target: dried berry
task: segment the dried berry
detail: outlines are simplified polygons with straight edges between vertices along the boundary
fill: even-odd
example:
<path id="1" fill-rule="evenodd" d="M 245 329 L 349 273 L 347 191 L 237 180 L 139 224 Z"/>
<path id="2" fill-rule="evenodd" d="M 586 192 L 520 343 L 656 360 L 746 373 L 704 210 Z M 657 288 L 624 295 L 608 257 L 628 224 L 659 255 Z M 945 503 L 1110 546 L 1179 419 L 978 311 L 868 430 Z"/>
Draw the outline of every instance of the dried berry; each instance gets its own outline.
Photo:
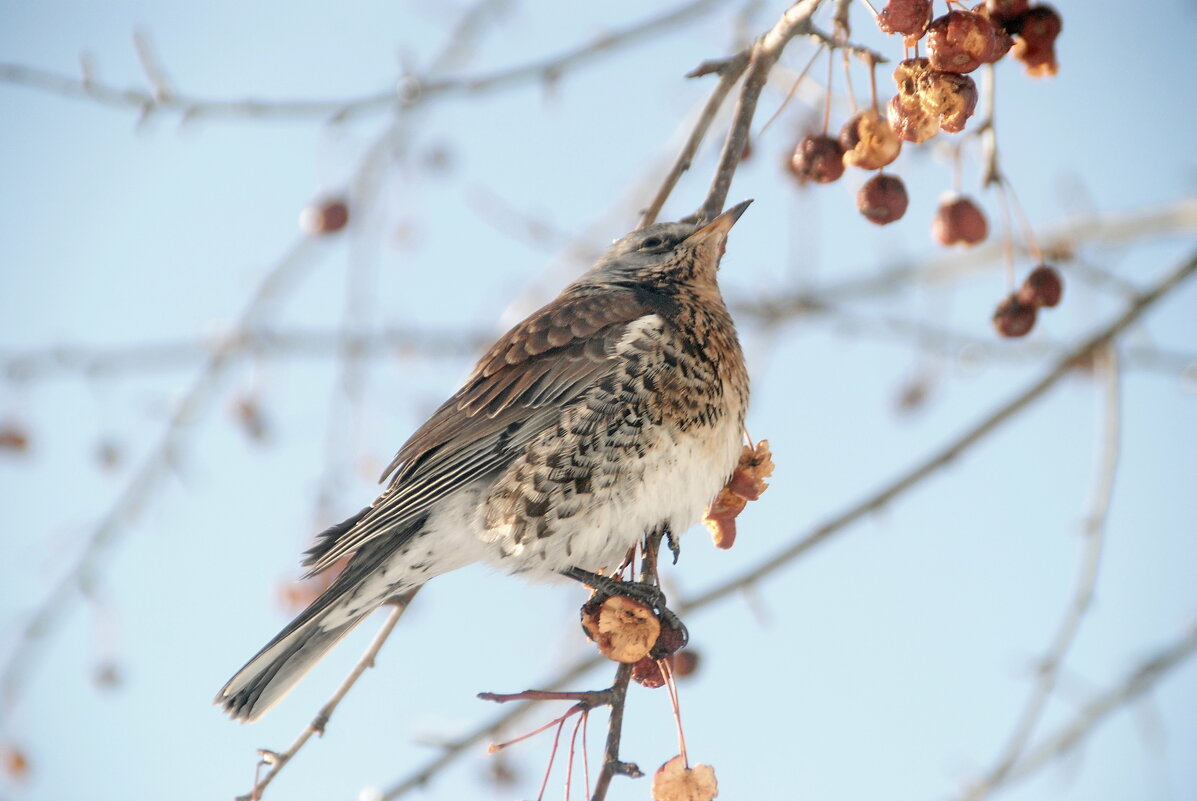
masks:
<path id="1" fill-rule="evenodd" d="M 963 244 L 971 246 L 977 244 L 986 238 L 988 231 L 987 220 L 980 208 L 968 197 L 955 197 L 940 204 L 932 224 L 932 236 L 943 245 Z"/>
<path id="2" fill-rule="evenodd" d="M 812 181 L 816 183 L 830 183 L 841 177 L 844 171 L 843 149 L 837 140 L 825 135 L 808 135 L 801 140 L 790 159 L 790 170 L 801 183 Z"/>
<path id="3" fill-rule="evenodd" d="M 718 796 L 717 782 L 713 766 L 700 764 L 691 768 L 687 766 L 683 757 L 678 755 L 661 766 L 653 777 L 651 788 L 652 801 L 710 801 Z"/>
<path id="4" fill-rule="evenodd" d="M 637 600 L 624 596 L 611 596 L 599 603 L 592 601 L 582 607 L 582 624 L 589 637 L 596 642 L 601 653 L 614 661 L 633 665 L 648 655 L 657 641 L 662 629 L 660 622 L 651 608 Z"/>
<path id="5" fill-rule="evenodd" d="M 342 230 L 347 225 L 349 217 L 348 206 L 344 200 L 333 198 L 305 208 L 300 214 L 300 225 L 303 231 L 312 236 L 326 235 Z"/>
<path id="6" fill-rule="evenodd" d="M 900 139 L 917 144 L 925 141 L 936 135 L 939 130 L 939 121 L 929 114 L 916 97 L 899 94 L 892 97 L 887 106 L 887 118 L 891 128 Z"/>
<path id="7" fill-rule="evenodd" d="M 658 660 L 647 656 L 634 664 L 632 671 L 631 678 L 642 686 L 651 689 L 655 689 L 665 685 L 666 679 Z"/>
<path id="8" fill-rule="evenodd" d="M 975 83 L 967 76 L 932 69 L 928 58 L 919 58 L 900 61 L 893 75 L 899 94 L 891 99 L 887 108 L 887 114 L 891 127 L 900 138 L 917 143 L 932 138 L 941 128 L 952 133 L 961 131 L 975 110 L 977 95 Z"/>
<path id="9" fill-rule="evenodd" d="M 992 23 L 983 15 L 967 11 L 954 10 L 932 21 L 927 31 L 927 51 L 931 66 L 936 70 L 960 73 L 970 73 L 984 63 L 990 63 L 1000 58 L 1005 52 L 1002 41 Z"/>
<path id="10" fill-rule="evenodd" d="M 855 115 L 846 122 L 839 135 L 839 142 L 844 151 L 843 160 L 844 164 L 872 170 L 888 166 L 897 158 L 901 149 L 901 141 L 887 120 L 883 119 L 875 109 L 870 108 Z"/>
<path id="11" fill-rule="evenodd" d="M 697 670 L 701 661 L 700 652 L 690 649 L 688 649 L 674 654 L 672 666 L 673 673 L 675 677 L 686 677 L 694 674 Z"/>
<path id="12" fill-rule="evenodd" d="M 1029 9 L 1017 22 L 1017 39 L 1012 51 L 1014 56 L 1025 64 L 1027 73 L 1034 77 L 1044 77 L 1054 75 L 1059 71 L 1054 48 L 1055 41 L 1062 29 L 1062 21 L 1058 13 L 1050 6 L 1037 6 Z"/>
<path id="13" fill-rule="evenodd" d="M 1056 270 L 1045 264 L 1040 264 L 1025 279 L 1017 294 L 1018 301 L 1025 305 L 1039 307 L 1054 307 L 1060 302 L 1062 295 L 1062 279 Z"/>
<path id="14" fill-rule="evenodd" d="M 950 133 L 958 133 L 964 129 L 967 119 L 972 116 L 976 106 L 978 96 L 975 84 L 969 76 L 948 72 L 930 71 L 925 74 L 920 82 L 917 96 L 923 107 L 929 116 L 938 120 L 941 128 Z"/>
<path id="15" fill-rule="evenodd" d="M 984 9 L 989 19 L 1003 24 L 1009 20 L 1021 17 L 1027 10 L 1029 6 L 1029 0 L 984 0 Z"/>
<path id="16" fill-rule="evenodd" d="M 1016 295 L 1009 295 L 996 308 L 993 318 L 994 327 L 1002 337 L 1015 338 L 1024 336 L 1033 329 L 1036 319 L 1036 306 L 1021 303 Z"/>
<path id="17" fill-rule="evenodd" d="M 25 428 L 16 423 L 10 422 L 0 424 L 0 451 L 16 453 L 23 453 L 29 451 L 30 443 L 29 436 Z"/>
<path id="18" fill-rule="evenodd" d="M 857 194 L 857 206 L 859 211 L 872 222 L 879 225 L 884 225 L 895 221 L 903 216 L 908 205 L 908 197 L 903 182 L 897 176 L 878 174 L 863 185 Z"/>
<path id="19" fill-rule="evenodd" d="M 887 34 L 901 34 L 905 36 L 919 38 L 925 33 L 931 18 L 932 0 L 890 0 L 878 14 L 877 23 L 880 29 Z"/>
<path id="20" fill-rule="evenodd" d="M 772 475 L 774 466 L 767 440 L 760 440 L 755 447 L 743 446 L 737 466 L 714 500 L 709 505 L 703 522 L 711 533 L 715 546 L 722 549 L 732 548 L 736 535 L 735 519 L 745 507 L 748 501 L 757 500 L 769 485 L 763 480 Z"/>

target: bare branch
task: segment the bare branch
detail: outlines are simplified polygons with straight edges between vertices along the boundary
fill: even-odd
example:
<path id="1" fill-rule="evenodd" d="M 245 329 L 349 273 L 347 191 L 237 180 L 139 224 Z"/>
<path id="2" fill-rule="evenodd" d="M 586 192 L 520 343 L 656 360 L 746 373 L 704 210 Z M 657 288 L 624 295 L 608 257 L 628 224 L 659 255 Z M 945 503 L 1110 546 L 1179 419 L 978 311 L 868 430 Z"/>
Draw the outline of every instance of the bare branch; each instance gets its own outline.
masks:
<path id="1" fill-rule="evenodd" d="M 1072 598 L 1049 648 L 1037 666 L 1037 679 L 1004 749 L 988 772 L 961 796 L 968 801 L 980 801 L 1001 785 L 1027 746 L 1054 690 L 1060 670 L 1092 602 L 1103 549 L 1105 528 L 1118 464 L 1121 419 L 1120 398 L 1120 379 L 1116 353 L 1108 344 L 1095 353 L 1104 378 L 1101 386 L 1105 401 L 1102 416 L 1099 448 L 1101 453 L 1090 510 L 1082 532 L 1085 541 L 1077 584 Z"/>
<path id="2" fill-rule="evenodd" d="M 143 114 L 159 111 L 176 112 L 186 119 L 201 117 L 218 118 L 332 119 L 341 120 L 363 113 L 391 110 L 399 106 L 409 107 L 434 97 L 455 94 L 477 94 L 493 89 L 534 81 L 553 81 L 569 70 L 585 65 L 602 56 L 642 42 L 712 11 L 727 0 L 692 0 L 673 9 L 599 36 L 561 53 L 524 64 L 483 74 L 422 79 L 408 75 L 393 89 L 336 99 L 305 100 L 213 99 L 173 92 L 162 95 L 154 90 L 122 89 L 96 81 L 93 75 L 77 78 L 50 71 L 17 64 L 0 64 L 0 81 L 70 98 L 83 99 L 114 108 L 133 108 Z"/>
<path id="3" fill-rule="evenodd" d="M 91 531 L 74 561 L 19 630 L 12 651 L 0 667 L 0 697 L 3 715 L 8 713 L 46 636 L 57 626 L 79 592 L 88 593 L 95 580 L 100 563 L 148 498 L 170 472 L 169 468 L 192 429 L 190 425 L 216 399 L 222 379 L 233 361 L 231 349 L 221 348 L 212 352 L 192 383 L 177 404 L 165 430 L 108 511 Z M 267 313 L 273 303 L 308 271 L 317 249 L 307 237 L 297 241 L 263 278 L 235 323 L 238 329 L 254 328 Z"/>
<path id="4" fill-rule="evenodd" d="M 749 138 L 749 132 L 759 97 L 767 82 L 769 73 L 788 43 L 797 35 L 809 32 L 810 18 L 820 5 L 821 0 L 801 0 L 787 10 L 773 28 L 756 41 L 751 48 L 746 75 L 738 98 L 731 125 L 722 149 L 719 162 L 706 199 L 694 216 L 701 220 L 712 219 L 723 210 L 733 178 Z"/>
<path id="5" fill-rule="evenodd" d="M 1110 343 L 1157 302 L 1197 270 L 1197 252 L 1180 266 L 1135 300 L 1117 319 L 1088 338 L 1058 360 L 1043 377 L 940 449 L 873 493 L 764 560 L 757 566 L 678 605 L 677 611 L 684 612 L 702 608 L 756 583 L 780 569 L 862 517 L 884 506 L 958 458 L 974 445 L 1012 419 L 1079 366 L 1086 363 L 1094 352 Z"/>
<path id="6" fill-rule="evenodd" d="M 1183 664 L 1197 652 L 1197 627 L 1179 639 L 1142 662 L 1130 672 L 1120 684 L 1087 703 L 1072 721 L 1057 730 L 1028 752 L 1005 776 L 1001 789 L 1029 776 L 1054 760 L 1068 753 L 1095 730 L 1109 715 L 1147 693 L 1161 680 Z"/>
<path id="7" fill-rule="evenodd" d="M 381 628 L 360 659 L 328 701 L 285 752 L 263 752 L 263 763 L 270 765 L 270 770 L 256 781 L 250 793 L 239 797 L 237 801 L 257 801 L 265 789 L 315 733 L 323 735 L 326 726 L 337 707 L 364 672 L 374 665 L 375 658 L 420 588 L 417 587 L 400 594 L 386 603 L 391 608 Z"/>
<path id="8" fill-rule="evenodd" d="M 713 72 L 719 74 L 719 81 L 699 116 L 693 129 L 677 160 L 664 180 L 656 195 L 642 214 L 638 228 L 642 228 L 653 223 L 681 177 L 690 167 L 693 159 L 710 126 L 729 93 L 747 67 L 748 53 L 744 51 L 729 59 L 713 64 L 709 62 L 696 69 L 687 77 L 695 77 Z"/>

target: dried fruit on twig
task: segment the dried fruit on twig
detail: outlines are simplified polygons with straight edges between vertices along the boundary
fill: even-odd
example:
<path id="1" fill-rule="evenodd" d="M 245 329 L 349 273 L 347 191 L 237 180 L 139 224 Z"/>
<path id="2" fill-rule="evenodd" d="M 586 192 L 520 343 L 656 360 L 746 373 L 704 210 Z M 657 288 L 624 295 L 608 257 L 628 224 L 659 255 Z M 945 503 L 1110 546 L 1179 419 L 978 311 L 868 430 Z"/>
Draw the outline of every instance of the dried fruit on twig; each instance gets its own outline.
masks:
<path id="1" fill-rule="evenodd" d="M 944 201 L 939 207 L 932 223 L 932 236 L 943 245 L 963 244 L 969 246 L 980 243 L 986 238 L 988 231 L 988 224 L 983 212 L 970 198 L 958 196 Z"/>
<path id="2" fill-rule="evenodd" d="M 1017 38 L 1012 51 L 1014 57 L 1023 62 L 1029 75 L 1036 77 L 1044 77 L 1058 74 L 1058 65 L 1054 47 L 1055 41 L 1062 29 L 1062 21 L 1060 16 L 1052 7 L 1043 5 L 1033 7 L 1010 25 L 1017 28 Z"/>
<path id="3" fill-rule="evenodd" d="M 691 768 L 687 767 L 683 758 L 680 754 L 668 761 L 659 768 L 653 778 L 651 792 L 653 801 L 710 801 L 718 796 L 717 780 L 712 766 L 700 764 Z"/>
<path id="4" fill-rule="evenodd" d="M 917 96 L 927 114 L 938 121 L 941 128 L 950 133 L 958 133 L 964 129 L 967 119 L 973 115 L 978 97 L 976 86 L 969 76 L 948 72 L 940 72 L 932 70 L 925 73 L 920 83 Z"/>
<path id="5" fill-rule="evenodd" d="M 935 135 L 941 127 L 952 134 L 961 131 L 975 110 L 978 95 L 975 84 L 968 76 L 932 69 L 927 58 L 918 58 L 901 61 L 892 75 L 899 92 L 887 105 L 887 114 L 890 125 L 901 139 L 918 143 L 925 141 Z"/>
<path id="6" fill-rule="evenodd" d="M 790 172 L 804 184 L 810 181 L 821 184 L 833 182 L 842 176 L 844 169 L 843 155 L 844 151 L 839 142 L 827 135 L 808 135 L 800 141 L 790 159 Z"/>
<path id="7" fill-rule="evenodd" d="M 878 174 L 863 185 L 857 194 L 857 208 L 870 221 L 879 225 L 892 223 L 903 216 L 908 205 L 908 197 L 903 182 L 898 177 L 884 174 Z"/>
<path id="8" fill-rule="evenodd" d="M 908 37 L 919 38 L 925 33 L 931 18 L 932 0 L 890 0 L 878 14 L 876 22 L 882 31 L 888 34 L 896 33 Z"/>
<path id="9" fill-rule="evenodd" d="M 985 0 L 984 7 L 987 16 L 992 20 L 1003 24 L 1012 19 L 1021 17 L 1027 10 L 1029 6 L 1029 0 Z"/>
<path id="10" fill-rule="evenodd" d="M 768 486 L 765 479 L 771 476 L 774 468 L 767 440 L 760 440 L 755 447 L 744 446 L 737 466 L 723 488 L 709 506 L 703 522 L 711 532 L 716 548 L 727 549 L 733 546 L 736 535 L 736 518 L 750 500 L 757 500 Z"/>
<path id="11" fill-rule="evenodd" d="M 1020 302 L 1016 295 L 1010 295 L 999 304 L 993 316 L 993 322 L 996 329 L 1001 336 L 1009 338 L 1016 338 L 1024 336 L 1030 332 L 1034 326 L 1036 319 L 1036 308 L 1032 305 L 1026 305 Z"/>
<path id="12" fill-rule="evenodd" d="M 303 231 L 312 236 L 328 235 L 341 230 L 346 227 L 349 219 L 349 211 L 347 203 L 339 198 L 330 198 L 305 208 L 300 215 L 300 226 Z"/>
<path id="13" fill-rule="evenodd" d="M 1018 301 L 1024 305 L 1038 307 L 1054 307 L 1059 303 L 1062 296 L 1062 281 L 1057 271 L 1048 265 L 1040 264 L 1025 279 L 1017 294 Z"/>
<path id="14" fill-rule="evenodd" d="M 839 142 L 843 150 L 843 163 L 865 169 L 879 169 L 892 163 L 901 152 L 901 140 L 887 121 L 874 109 L 870 108 L 855 115 L 846 122 L 839 133 Z"/>
<path id="15" fill-rule="evenodd" d="M 651 689 L 655 689 L 665 685 L 666 679 L 658 660 L 647 656 L 635 663 L 632 670 L 631 678 L 642 686 Z"/>
<path id="16" fill-rule="evenodd" d="M 1005 53 L 1009 45 L 984 15 L 968 11 L 954 10 L 930 22 L 927 33 L 927 52 L 931 67 L 936 70 L 958 73 L 972 72 L 982 64 L 996 61 Z"/>
<path id="17" fill-rule="evenodd" d="M 674 654 L 672 665 L 673 673 L 675 677 L 686 677 L 694 674 L 698 669 L 701 659 L 700 652 L 692 649 L 688 649 Z"/>
<path id="18" fill-rule="evenodd" d="M 582 624 L 589 637 L 595 641 L 601 653 L 614 661 L 629 664 L 638 662 L 649 654 L 661 633 L 661 624 L 651 608 L 629 596 L 609 596 L 600 603 L 588 603 L 582 607 Z"/>

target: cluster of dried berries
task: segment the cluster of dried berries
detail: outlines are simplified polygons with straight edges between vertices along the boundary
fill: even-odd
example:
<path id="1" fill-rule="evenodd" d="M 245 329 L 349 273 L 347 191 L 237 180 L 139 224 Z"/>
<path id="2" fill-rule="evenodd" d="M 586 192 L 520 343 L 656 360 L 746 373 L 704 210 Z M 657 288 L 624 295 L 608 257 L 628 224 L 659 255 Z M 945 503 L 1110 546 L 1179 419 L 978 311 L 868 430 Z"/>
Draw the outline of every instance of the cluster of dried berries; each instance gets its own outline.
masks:
<path id="1" fill-rule="evenodd" d="M 1037 310 L 1042 307 L 1054 307 L 1060 302 L 1062 295 L 1062 281 L 1057 271 L 1048 265 L 1040 264 L 1026 278 L 1018 291 L 1002 300 L 995 311 L 993 319 L 995 327 L 1001 336 L 1013 338 L 1024 336 L 1033 329 L 1037 316 Z"/>

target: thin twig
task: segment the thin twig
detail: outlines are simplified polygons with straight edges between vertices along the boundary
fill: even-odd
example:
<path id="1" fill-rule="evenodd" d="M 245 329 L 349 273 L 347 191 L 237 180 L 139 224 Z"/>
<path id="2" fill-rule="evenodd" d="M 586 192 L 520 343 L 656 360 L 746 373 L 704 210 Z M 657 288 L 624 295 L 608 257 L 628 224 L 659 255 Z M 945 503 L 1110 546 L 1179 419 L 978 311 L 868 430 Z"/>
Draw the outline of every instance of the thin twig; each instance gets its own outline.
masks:
<path id="1" fill-rule="evenodd" d="M 722 62 L 718 66 L 707 71 L 702 67 L 691 73 L 689 78 L 710 71 L 719 73 L 719 81 L 713 90 L 679 156 L 653 199 L 643 212 L 638 227 L 642 228 L 653 223 L 681 177 L 690 167 L 693 159 L 710 126 L 730 91 L 746 69 L 748 62 L 748 51 L 742 52 Z"/>
<path id="2" fill-rule="evenodd" d="M 419 589 L 415 587 L 388 601 L 387 605 L 391 607 L 382 626 L 357 663 L 328 701 L 286 751 L 279 753 L 271 753 L 267 761 L 271 767 L 268 773 L 257 780 L 250 793 L 238 797 L 237 801 L 257 801 L 265 789 L 315 733 L 323 735 L 326 725 L 339 704 L 364 672 L 374 665 L 374 660 Z"/>
<path id="3" fill-rule="evenodd" d="M 1118 464 L 1121 416 L 1120 405 L 1120 379 L 1116 353 L 1108 344 L 1098 352 L 1101 358 L 1096 359 L 1104 378 L 1102 385 L 1104 404 L 1101 417 L 1100 456 L 1091 506 L 1082 533 L 1085 539 L 1076 589 L 1047 652 L 1038 664 L 1037 679 L 1004 749 L 986 774 L 961 796 L 968 801 L 980 801 L 1002 783 L 1029 743 L 1051 695 L 1068 652 L 1092 603 L 1103 549 L 1105 528 Z"/>
<path id="4" fill-rule="evenodd" d="M 1197 270 L 1196 254 L 1142 295 L 1115 321 L 1075 347 L 1057 361 L 1045 376 L 947 445 L 915 464 L 897 478 L 775 553 L 754 568 L 674 605 L 675 611 L 684 614 L 710 606 L 727 596 L 749 588 L 870 513 L 894 501 L 996 431 L 1086 360 L 1093 351 L 1111 342 L 1179 284 Z M 447 747 L 441 755 L 387 790 L 382 801 L 391 801 L 423 785 L 468 749 L 525 711 L 525 705 L 505 716 L 482 725 Z M 590 654 L 565 667 L 557 679 L 546 683 L 550 687 L 567 686 L 592 669 L 606 662 L 602 657 Z"/>
<path id="5" fill-rule="evenodd" d="M 1197 653 L 1197 627 L 1176 641 L 1142 662 L 1131 671 L 1122 682 L 1084 705 L 1072 721 L 1062 726 L 1029 751 L 1025 755 L 1006 776 L 1000 788 L 1005 789 L 1017 781 L 1026 778 L 1047 764 L 1071 751 L 1113 712 L 1134 701 L 1155 687 L 1157 683 Z"/>
<path id="6" fill-rule="evenodd" d="M 699 220 L 712 219 L 723 210 L 733 178 L 749 138 L 750 129 L 760 95 L 767 82 L 770 71 L 777 62 L 788 43 L 797 35 L 809 32 L 810 18 L 821 4 L 821 0 L 801 0 L 788 9 L 771 29 L 754 43 L 751 49 L 749 63 L 733 115 L 732 121 L 721 152 L 719 162 L 706 198 L 694 217 Z"/>
<path id="7" fill-rule="evenodd" d="M 222 379 L 234 361 L 232 348 L 219 348 L 212 352 L 178 402 L 157 442 L 130 478 L 107 512 L 89 533 L 71 564 L 30 615 L 18 632 L 12 650 L 0 668 L 0 715 L 7 715 L 48 635 L 59 625 L 79 592 L 87 594 L 96 580 L 99 566 L 150 496 L 171 472 L 170 468 L 188 436 L 195 432 L 192 424 L 217 398 Z M 236 330 L 248 330 L 257 326 L 281 295 L 297 283 L 311 265 L 316 249 L 311 240 L 306 237 L 297 241 L 267 273 L 253 293 L 234 325 Z"/>
<path id="8" fill-rule="evenodd" d="M 1027 408 L 1073 370 L 1087 362 L 1092 354 L 1112 341 L 1156 303 L 1197 270 L 1197 251 L 1181 265 L 1140 296 L 1115 320 L 1089 337 L 1059 359 L 1043 377 L 969 428 L 953 440 L 874 492 L 765 559 L 758 565 L 677 605 L 678 613 L 697 610 L 754 584 L 779 570 L 857 520 L 883 507 L 945 466 L 952 463 L 970 448 Z"/>
<path id="9" fill-rule="evenodd" d="M 435 78 L 424 81 L 413 75 L 398 82 L 398 88 L 344 98 L 313 100 L 212 99 L 175 92 L 159 98 L 153 92 L 140 89 L 121 89 L 89 79 L 77 78 L 47 70 L 16 64 L 0 64 L 0 81 L 67 97 L 90 100 L 104 106 L 176 113 L 189 120 L 199 117 L 236 119 L 243 118 L 311 119 L 316 118 L 343 120 L 362 113 L 392 110 L 398 105 L 454 94 L 477 94 L 494 89 L 528 82 L 557 80 L 566 72 L 591 62 L 602 56 L 650 39 L 656 35 L 698 18 L 728 0 L 692 0 L 673 9 L 630 24 L 614 31 L 600 35 L 561 53 L 512 67 L 481 74 Z"/>

